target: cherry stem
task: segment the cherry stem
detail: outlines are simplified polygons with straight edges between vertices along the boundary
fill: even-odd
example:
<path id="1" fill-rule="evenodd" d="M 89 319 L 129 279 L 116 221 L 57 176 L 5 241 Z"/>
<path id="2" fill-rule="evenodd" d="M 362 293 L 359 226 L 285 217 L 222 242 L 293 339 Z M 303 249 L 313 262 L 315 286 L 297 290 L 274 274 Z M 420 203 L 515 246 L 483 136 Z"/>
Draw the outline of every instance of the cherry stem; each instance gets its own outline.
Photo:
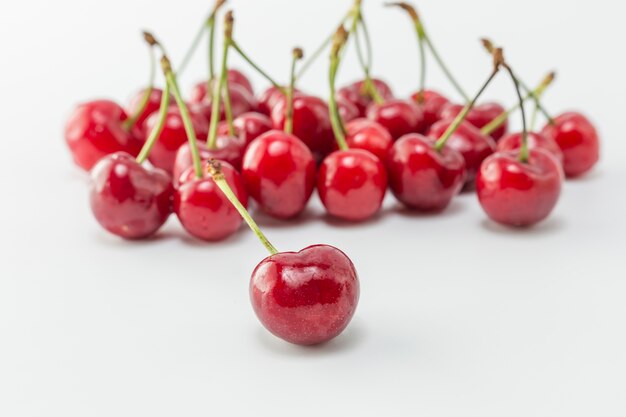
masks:
<path id="1" fill-rule="evenodd" d="M 528 134 L 527 127 L 526 114 L 524 106 L 524 100 L 522 96 L 520 83 L 518 79 L 515 75 L 511 68 L 508 64 L 503 64 L 514 84 L 516 92 L 518 97 L 518 101 L 520 109 L 522 122 L 522 143 L 521 143 L 519 160 L 523 163 L 527 163 L 529 159 L 528 140 Z"/>
<path id="2" fill-rule="evenodd" d="M 225 77 L 223 90 L 224 98 L 223 96 L 224 104 L 225 114 L 229 136 L 235 136 L 234 117 L 232 108 L 232 104 L 228 76 Z"/>
<path id="3" fill-rule="evenodd" d="M 506 111 L 502 113 L 481 129 L 481 132 L 486 135 L 490 135 L 492 133 L 502 125 L 514 111 L 518 110 L 520 106 L 518 103 Z M 555 78 L 555 74 L 556 73 L 552 72 L 547 75 L 535 89 L 524 97 L 524 102 L 532 98 L 534 94 L 540 98 L 544 92 L 551 84 Z"/>
<path id="4" fill-rule="evenodd" d="M 166 80 L 173 94 L 179 109 L 190 146 L 195 174 L 199 178 L 203 178 L 202 163 L 198 148 L 197 139 L 189 111 L 180 91 L 176 76 L 172 69 L 170 60 L 164 55 L 161 60 L 161 65 L 166 78 Z"/>
<path id="5" fill-rule="evenodd" d="M 420 81 L 417 99 L 417 103 L 423 103 L 424 99 L 424 93 L 426 81 L 426 65 L 427 63 L 425 45 L 425 34 L 416 9 L 408 3 L 399 2 L 397 3 L 387 3 L 386 7 L 398 7 L 406 11 L 414 25 L 417 37 L 420 57 Z"/>
<path id="6" fill-rule="evenodd" d="M 493 61 L 494 65 L 491 74 L 475 96 L 463 109 L 457 116 L 441 137 L 437 141 L 434 147 L 436 151 L 441 152 L 449 139 L 460 126 L 463 122 L 480 97 L 498 73 L 500 68 L 503 64 L 502 49 L 497 49 L 493 55 Z"/>
<path id="7" fill-rule="evenodd" d="M 332 42 L 334 37 L 334 33 L 333 31 L 314 52 L 302 65 L 300 69 L 297 74 L 297 79 L 301 78 L 304 74 L 323 52 Z M 344 16 L 344 17 L 338 25 L 343 26 L 348 20 L 351 16 L 351 11 Z"/>
<path id="8" fill-rule="evenodd" d="M 287 100 L 286 119 L 285 123 L 284 130 L 287 134 L 292 134 L 293 130 L 294 102 L 294 94 L 296 79 L 296 73 L 295 68 L 298 61 L 303 58 L 303 50 L 300 48 L 294 48 L 292 55 L 292 60 L 290 74 L 290 82 L 289 87 L 287 91 Z"/>
<path id="9" fill-rule="evenodd" d="M 228 88 L 227 84 L 228 62 L 228 54 L 230 47 L 230 42 L 232 38 L 234 19 L 232 11 L 230 11 L 225 15 L 224 28 L 224 43 L 220 75 L 217 84 L 213 83 L 213 94 L 211 102 L 212 107 L 210 125 L 209 136 L 207 142 L 207 149 L 216 149 L 217 134 L 221 108 L 221 99 L 224 86 Z M 232 108 L 230 111 L 229 130 L 229 134 L 232 126 Z M 225 107 L 230 107 L 230 103 L 225 103 Z M 229 92 L 226 93 L 230 96 Z"/>
<path id="10" fill-rule="evenodd" d="M 204 33 L 208 28 L 211 33 L 213 31 L 216 15 L 219 10 L 226 2 L 226 0 L 216 0 L 214 7 L 199 29 L 178 68 L 177 73 L 182 74 L 188 65 L 199 45 Z M 209 64 L 210 78 L 213 78 L 212 64 L 213 56 L 213 35 L 209 34 Z"/>
<path id="11" fill-rule="evenodd" d="M 222 171 L 220 162 L 213 159 L 208 161 L 208 172 L 216 184 L 239 213 L 244 220 L 266 248 L 272 256 L 279 252 L 278 251 L 265 236 L 257 224 L 246 209 L 241 203 L 226 180 Z"/>
<path id="12" fill-rule="evenodd" d="M 329 112 L 334 135 L 340 150 L 344 151 L 349 149 L 345 135 L 345 130 L 338 107 L 336 99 L 336 92 L 335 88 L 337 72 L 341 61 L 341 53 L 349 36 L 342 24 L 338 29 L 334 36 L 330 59 L 329 82 L 330 89 L 329 106 Z"/>
<path id="13" fill-rule="evenodd" d="M 171 97 L 169 83 L 166 82 L 162 96 L 158 116 L 158 121 L 151 131 L 136 160 L 140 164 L 144 162 L 148 157 L 154 145 L 158 139 L 164 127 L 167 117 Z"/>
<path id="14" fill-rule="evenodd" d="M 156 75 L 156 60 L 154 47 L 158 45 L 158 42 L 153 35 L 148 32 L 143 32 L 144 39 L 149 47 L 150 68 L 149 83 L 143 94 L 140 104 L 132 116 L 123 122 L 123 127 L 126 131 L 130 131 L 136 124 L 148 105 L 151 95 L 154 90 L 154 86 Z"/>
<path id="15" fill-rule="evenodd" d="M 267 72 L 262 69 L 253 61 L 249 57 L 241 48 L 237 42 L 233 39 L 229 39 L 230 46 L 255 70 L 263 77 L 282 93 L 286 95 L 286 90 L 271 77 Z"/>

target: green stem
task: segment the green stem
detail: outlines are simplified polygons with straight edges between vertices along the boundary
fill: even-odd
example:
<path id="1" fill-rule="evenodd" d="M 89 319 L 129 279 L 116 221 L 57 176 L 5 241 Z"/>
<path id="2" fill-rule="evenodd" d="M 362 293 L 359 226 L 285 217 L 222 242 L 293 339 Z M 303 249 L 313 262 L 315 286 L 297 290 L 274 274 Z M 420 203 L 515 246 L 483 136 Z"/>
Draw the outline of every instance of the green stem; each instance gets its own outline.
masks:
<path id="1" fill-rule="evenodd" d="M 292 60 L 290 74 L 290 82 L 286 97 L 287 101 L 286 118 L 285 122 L 284 131 L 288 134 L 292 134 L 293 130 L 294 102 L 294 96 L 296 77 L 296 72 L 295 70 L 297 61 L 303 58 L 303 51 L 299 48 L 294 48 L 292 56 Z"/>
<path id="2" fill-rule="evenodd" d="M 466 102 L 470 101 L 469 97 L 463 89 L 460 84 L 455 78 L 452 74 L 431 41 L 430 36 L 426 32 L 422 25 L 422 30 L 424 34 L 424 39 L 426 44 L 437 62 L 442 70 L 453 86 Z"/>
<path id="3" fill-rule="evenodd" d="M 184 126 L 190 146 L 195 174 L 199 178 L 203 178 L 202 163 L 201 158 L 199 153 L 195 131 L 190 115 L 189 111 L 180 91 L 176 77 L 171 67 L 171 63 L 167 57 L 164 55 L 161 62 L 166 79 L 173 94 L 180 111 Z"/>
<path id="4" fill-rule="evenodd" d="M 361 9 L 361 1 L 357 0 L 352 11 L 352 24 L 348 35 L 354 37 L 357 54 L 360 65 L 364 73 L 364 89 L 366 93 L 370 95 L 373 100 L 376 104 L 382 104 L 384 100 L 377 89 L 371 78 L 370 67 L 366 61 L 361 45 L 359 31 L 358 32 L 359 25 L 363 20 Z"/>
<path id="5" fill-rule="evenodd" d="M 209 134 L 207 142 L 207 149 L 216 149 L 217 134 L 220 116 L 221 106 L 221 101 L 222 93 L 227 82 L 228 60 L 228 55 L 231 42 L 230 34 L 232 31 L 232 21 L 227 19 L 225 30 L 225 34 L 220 73 L 218 83 L 213 85 L 213 94 L 211 102 L 212 109 Z"/>
<path id="6" fill-rule="evenodd" d="M 553 117 L 549 114 L 540 101 L 541 95 L 543 91 L 539 94 L 532 90 L 525 84 L 520 80 L 518 80 L 519 84 L 520 84 L 521 88 L 525 90 L 533 100 L 537 109 L 541 112 L 548 121 L 549 124 L 553 125 L 554 121 Z"/>
<path id="7" fill-rule="evenodd" d="M 227 182 L 222 172 L 220 163 L 214 160 L 209 160 L 210 174 L 216 184 L 239 213 L 244 220 L 266 248 L 272 256 L 278 253 L 278 251 L 271 243 L 263 233 L 244 206 L 241 203 Z"/>
<path id="8" fill-rule="evenodd" d="M 185 70 L 198 47 L 200 42 L 207 27 L 212 24 L 210 15 L 204 22 L 196 34 L 194 38 L 183 59 L 179 65 L 177 69 L 178 74 L 182 74 Z"/>
<path id="9" fill-rule="evenodd" d="M 448 140 L 460 126 L 476 103 L 477 101 L 497 74 L 499 69 L 499 64 L 494 69 L 494 70 L 473 99 L 466 105 L 462 111 L 454 120 L 444 133 L 437 141 L 435 144 L 435 149 L 440 153 Z"/>
<path id="10" fill-rule="evenodd" d="M 214 14 L 210 17 L 209 28 L 208 53 L 208 65 L 209 75 L 208 80 L 209 86 L 212 81 L 215 77 L 214 60 L 214 54 L 215 32 L 215 16 Z"/>
<path id="11" fill-rule="evenodd" d="M 161 100 L 157 124 L 154 126 L 140 152 L 136 159 L 139 164 L 143 163 L 148 157 L 154 145 L 158 139 L 164 127 L 167 118 L 167 114 L 169 107 L 171 95 L 170 92 L 169 83 L 166 83 L 164 89 Z"/>
<path id="12" fill-rule="evenodd" d="M 224 81 L 224 92 L 223 90 L 224 98 L 224 103 L 225 113 L 227 125 L 229 136 L 235 136 L 234 117 L 232 107 L 231 95 L 230 93 L 228 76 L 227 75 Z"/>
<path id="13" fill-rule="evenodd" d="M 349 149 L 345 135 L 345 128 L 342 121 L 336 99 L 336 77 L 341 60 L 342 51 L 348 39 L 349 35 L 341 25 L 335 34 L 330 57 L 329 78 L 330 95 L 329 98 L 329 114 L 334 135 L 340 150 L 344 151 Z"/>
<path id="14" fill-rule="evenodd" d="M 150 45 L 149 51 L 150 63 L 150 73 L 148 86 L 145 90 L 142 97 L 141 101 L 138 107 L 135 111 L 132 116 L 123 122 L 123 127 L 126 131 L 130 131 L 134 127 L 141 116 L 145 110 L 148 104 L 153 91 L 154 91 L 154 86 L 156 75 L 156 59 L 153 45 Z"/>
<path id="15" fill-rule="evenodd" d="M 232 47 L 247 63 L 276 88 L 284 94 L 286 94 L 285 89 L 280 85 L 270 76 L 255 63 L 249 57 L 240 47 L 237 42 L 232 39 L 230 41 L 230 47 Z"/>
<path id="16" fill-rule="evenodd" d="M 527 163 L 529 159 L 528 138 L 527 124 L 525 111 L 523 103 L 523 99 L 521 91 L 520 83 L 518 79 L 513 72 L 511 68 L 507 65 L 505 65 L 505 68 L 509 74 L 514 84 L 518 99 L 518 103 L 520 108 L 522 123 L 522 143 L 521 143 L 519 159 L 522 163 Z"/>

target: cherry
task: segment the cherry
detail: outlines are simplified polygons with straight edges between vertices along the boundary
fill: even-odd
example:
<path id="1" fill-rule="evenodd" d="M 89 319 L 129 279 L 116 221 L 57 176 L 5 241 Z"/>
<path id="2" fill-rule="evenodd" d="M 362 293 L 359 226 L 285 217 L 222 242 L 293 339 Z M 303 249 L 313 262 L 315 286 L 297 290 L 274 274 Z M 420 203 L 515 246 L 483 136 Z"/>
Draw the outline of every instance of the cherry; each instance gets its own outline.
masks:
<path id="1" fill-rule="evenodd" d="M 165 223 L 171 212 L 171 203 L 173 192 L 170 177 L 165 171 L 158 169 L 148 169 L 139 164 L 134 157 L 124 152 L 116 152 L 101 159 L 94 167 L 91 173 L 90 202 L 93 214 L 101 226 L 111 233 L 126 239 L 143 239 L 151 236 Z"/>
<path id="2" fill-rule="evenodd" d="M 395 140 L 406 134 L 413 133 L 421 131 L 424 121 L 424 116 L 421 108 L 414 102 L 406 100 L 394 99 L 380 104 L 372 104 L 367 111 L 367 117 L 371 120 L 375 121 L 387 129 Z"/>
<path id="3" fill-rule="evenodd" d="M 443 210 L 448 206 L 453 197 L 459 193 L 464 183 L 466 175 L 464 158 L 461 154 L 450 146 L 446 146 L 439 151 L 435 150 L 435 140 L 413 133 L 404 136 L 394 143 L 389 155 L 388 164 L 389 181 L 391 190 L 396 198 L 407 207 L 426 212 Z"/>
<path id="4" fill-rule="evenodd" d="M 599 137 L 597 132 L 592 123 L 582 114 L 575 112 L 567 112 L 556 117 L 542 129 L 541 133 L 545 136 L 555 141 L 559 146 L 563 154 L 563 165 L 566 176 L 571 178 L 579 176 L 587 172 L 592 169 L 599 159 Z"/>
<path id="5" fill-rule="evenodd" d="M 368 107 L 373 103 L 373 99 L 371 95 L 367 90 L 365 80 L 361 80 L 353 83 L 338 90 L 337 93 L 337 97 L 338 101 L 345 101 L 354 104 L 358 110 L 360 118 L 366 116 Z M 394 98 L 393 93 L 389 85 L 385 82 L 379 79 L 373 79 L 371 80 L 381 97 L 385 101 L 391 100 Z"/>
<path id="6" fill-rule="evenodd" d="M 259 205 L 262 210 L 274 217 L 284 219 L 295 217 L 304 210 L 314 188 L 316 171 L 315 162 L 311 153 L 307 146 L 295 136 L 279 131 L 273 130 L 262 135 L 253 141 L 245 152 L 242 164 L 242 173 L 245 185 L 250 195 Z"/>
<path id="7" fill-rule="evenodd" d="M 136 125 L 144 132 L 142 133 L 147 134 L 144 124 L 147 119 L 154 113 L 158 111 L 160 106 L 163 90 L 156 88 L 151 88 L 147 89 L 142 89 L 132 96 L 127 106 L 126 110 L 127 114 L 136 114 Z M 149 93 L 147 100 L 145 95 Z"/>
<path id="8" fill-rule="evenodd" d="M 241 167 L 245 144 L 240 137 L 233 137 L 226 135 L 218 135 L 216 138 L 216 145 L 214 149 L 208 149 L 207 144 L 202 142 L 198 142 L 197 146 L 200 158 L 204 161 L 211 159 L 215 159 L 226 162 L 233 166 L 238 172 Z M 189 167 L 193 166 L 192 149 L 188 143 L 181 146 L 177 152 L 172 172 L 175 187 L 181 183 L 180 177 Z"/>
<path id="9" fill-rule="evenodd" d="M 438 121 L 442 119 L 442 115 L 443 111 L 450 103 L 446 97 L 435 91 L 431 90 L 425 90 L 423 91 L 414 93 L 411 97 L 422 109 L 424 120 L 422 128 L 422 133 L 426 133 L 430 127 Z"/>
<path id="10" fill-rule="evenodd" d="M 447 146 L 459 152 L 464 157 L 466 168 L 466 184 L 471 185 L 473 184 L 477 172 L 484 159 L 495 152 L 496 148 L 496 142 L 490 137 L 481 133 L 481 131 L 468 122 L 463 121 L 447 142 Z M 445 119 L 434 124 L 430 129 L 427 136 L 433 139 L 438 139 L 448 130 L 453 123 L 455 119 Z"/>
<path id="11" fill-rule="evenodd" d="M 268 240 L 238 199 L 225 179 L 221 169 L 221 164 L 215 161 L 210 161 L 210 174 L 217 185 L 237 210 L 269 252 L 270 256 L 261 261 L 254 270 L 250 282 L 250 297 L 253 308 L 259 320 L 271 333 L 288 342 L 301 345 L 311 345 L 326 342 L 337 336 L 347 327 L 357 307 L 359 296 L 359 282 L 355 267 L 347 256 L 337 248 L 326 245 L 318 245 L 310 246 L 298 252 L 279 252 Z"/>
<path id="12" fill-rule="evenodd" d="M 252 84 L 247 76 L 240 71 L 236 69 L 229 69 L 227 77 L 229 85 L 234 84 L 240 85 L 242 87 L 247 90 L 250 94 L 254 95 L 254 90 Z"/>
<path id="13" fill-rule="evenodd" d="M 76 164 L 85 170 L 89 171 L 104 156 L 121 151 L 126 152 L 133 156 L 138 155 L 142 146 L 139 131 L 133 127 L 129 130 L 124 127 L 124 122 L 129 118 L 121 106 L 109 100 L 95 100 L 78 105 L 74 110 L 67 122 L 65 128 L 65 138 Z"/>
<path id="14" fill-rule="evenodd" d="M 247 89 L 240 85 L 236 84 L 229 84 L 228 89 L 232 106 L 233 117 L 237 117 L 248 112 L 255 111 L 258 105 L 254 96 Z M 212 99 L 207 97 L 207 87 L 206 83 L 198 83 L 194 89 L 190 97 L 190 102 L 195 110 L 204 114 L 208 121 L 210 120 L 212 111 Z M 226 111 L 223 106 L 220 109 L 220 120 L 226 120 Z"/>
<path id="15" fill-rule="evenodd" d="M 476 181 L 477 194 L 482 207 L 490 218 L 499 223 L 511 226 L 529 226 L 544 220 L 553 210 L 558 200 L 564 175 L 558 160 L 547 151 L 541 148 L 529 149 L 525 110 L 523 104 L 523 100 L 518 79 L 511 68 L 502 58 L 503 62 L 502 66 L 506 69 L 515 86 L 520 108 L 523 128 L 521 145 L 520 150 L 496 153 L 485 160 L 481 166 Z"/>
<path id="16" fill-rule="evenodd" d="M 254 112 L 249 112 L 241 115 L 233 120 L 233 125 L 235 132 L 235 134 L 244 144 L 246 146 L 262 134 L 267 132 L 273 129 L 273 125 L 270 118 L 260 113 Z M 224 136 L 229 134 L 229 127 L 227 122 L 221 122 L 218 128 L 218 135 Z"/>
<path id="17" fill-rule="evenodd" d="M 511 226 L 529 226 L 544 220 L 552 211 L 558 200 L 560 193 L 563 175 L 558 160 L 552 155 L 543 149 L 538 148 L 529 151 L 529 159 L 525 162 L 519 161 L 519 151 L 499 152 L 491 156 L 484 161 L 477 176 L 476 187 L 479 200 L 483 208 L 490 218 L 499 223 Z"/>
<path id="18" fill-rule="evenodd" d="M 390 133 L 382 126 L 378 123 L 368 119 L 360 118 L 349 122 L 345 125 L 346 133 L 346 141 L 349 148 L 363 149 L 370 152 L 379 158 L 381 162 L 386 163 L 389 153 L 394 141 Z"/>
<path id="19" fill-rule="evenodd" d="M 162 169 L 170 173 L 173 172 L 176 159 L 179 148 L 188 142 L 186 131 L 181 113 L 178 108 L 174 107 L 169 109 L 163 129 L 149 156 L 149 160 L 154 166 Z M 204 117 L 190 110 L 190 116 L 196 136 L 199 140 L 206 141 L 208 134 L 209 126 Z M 159 120 L 159 115 L 155 112 L 146 120 L 145 127 L 146 132 L 152 130 Z"/>
<path id="20" fill-rule="evenodd" d="M 250 284 L 250 295 L 253 308 L 261 323 L 274 335 L 290 343 L 301 345 L 312 345 L 326 342 L 337 336 L 347 327 L 357 307 L 359 296 L 359 283 L 355 267 L 347 256 L 337 248 L 326 245 L 312 245 L 298 252 L 277 253 L 263 260 L 254 270 Z"/>
<path id="21" fill-rule="evenodd" d="M 196 178 L 194 168 L 190 168 L 182 174 L 179 180 L 180 184 L 174 195 L 173 207 L 175 212 L 186 231 L 197 238 L 208 241 L 217 241 L 225 239 L 235 233 L 240 227 L 242 219 L 238 212 L 215 183 L 212 177 Z M 247 207 L 247 194 L 240 175 L 231 165 L 221 162 L 221 169 L 223 176 L 235 193 L 240 202 Z M 203 171 L 208 170 L 208 162 L 203 162 Z"/>
<path id="22" fill-rule="evenodd" d="M 338 110 L 342 120 L 345 123 L 349 122 L 362 117 L 357 107 L 352 103 L 342 99 L 337 99 Z"/>
<path id="23" fill-rule="evenodd" d="M 488 125 L 491 121 L 507 111 L 500 104 L 494 103 L 484 103 L 474 107 L 466 118 L 467 122 L 480 129 Z M 442 110 L 441 119 L 450 119 L 456 117 L 463 109 L 464 105 L 450 104 Z M 496 141 L 506 134 L 508 127 L 508 122 L 504 121 L 498 128 L 493 131 L 490 135 Z"/>
<path id="24" fill-rule="evenodd" d="M 305 95 L 295 95 L 293 102 L 293 134 L 305 143 L 314 155 L 316 160 L 320 160 L 334 149 L 334 141 L 331 124 L 328 114 L 328 106 L 325 101 L 317 97 Z M 277 102 L 272 111 L 271 116 L 275 129 L 281 130 L 285 128 L 287 113 L 288 100 L 282 99 Z"/>
<path id="25" fill-rule="evenodd" d="M 258 101 L 257 111 L 262 114 L 271 117 L 272 111 L 279 101 L 285 100 L 285 92 L 280 89 L 283 89 L 273 85 L 268 88 L 259 96 Z M 304 95 L 300 90 L 294 88 L 294 94 L 297 96 Z"/>
<path id="26" fill-rule="evenodd" d="M 559 162 L 563 163 L 563 154 L 557 143 L 551 138 L 541 133 L 527 132 L 527 145 L 529 149 L 541 148 L 552 154 Z M 523 133 L 510 133 L 506 135 L 497 142 L 497 152 L 509 151 L 518 150 L 522 147 L 523 137 Z"/>

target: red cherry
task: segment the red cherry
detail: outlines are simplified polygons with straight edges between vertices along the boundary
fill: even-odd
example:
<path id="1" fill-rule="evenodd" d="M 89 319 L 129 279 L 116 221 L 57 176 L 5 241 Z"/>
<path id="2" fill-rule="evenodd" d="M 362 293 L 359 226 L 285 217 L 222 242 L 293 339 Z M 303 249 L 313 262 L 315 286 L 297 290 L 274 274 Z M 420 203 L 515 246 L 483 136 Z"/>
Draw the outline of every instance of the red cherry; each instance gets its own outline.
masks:
<path id="1" fill-rule="evenodd" d="M 474 106 L 467 116 L 465 120 L 479 129 L 481 129 L 506 111 L 500 104 L 494 103 L 485 103 L 483 104 Z M 456 104 L 450 104 L 444 108 L 441 114 L 441 119 L 454 119 L 463 110 L 464 106 Z M 508 121 L 505 121 L 502 125 L 492 132 L 490 136 L 496 141 L 506 134 L 508 127 Z"/>
<path id="2" fill-rule="evenodd" d="M 343 122 L 346 123 L 361 117 L 360 112 L 356 106 L 352 103 L 343 99 L 337 99 L 337 102 L 339 113 Z"/>
<path id="3" fill-rule="evenodd" d="M 246 146 L 259 136 L 273 129 L 273 125 L 270 118 L 260 113 L 254 112 L 249 112 L 241 115 L 233 120 L 233 126 L 236 134 Z M 228 136 L 228 124 L 224 121 L 218 126 L 218 135 L 224 136 Z"/>
<path id="4" fill-rule="evenodd" d="M 180 185 L 174 195 L 174 210 L 185 230 L 197 238 L 208 241 L 217 241 L 225 239 L 236 232 L 241 227 L 242 219 L 238 212 L 210 176 L 200 179 L 195 176 L 194 168 L 191 167 L 180 176 Z M 231 165 L 225 162 L 221 162 L 221 166 L 225 179 L 243 206 L 247 207 L 247 194 L 240 175 Z M 203 165 L 203 172 L 208 169 L 206 161 Z"/>
<path id="5" fill-rule="evenodd" d="M 206 143 L 202 142 L 197 143 L 201 160 L 206 161 L 210 159 L 217 159 L 228 163 L 233 166 L 236 170 L 240 170 L 245 146 L 240 137 L 232 137 L 224 135 L 219 135 L 216 139 L 216 149 L 208 149 Z M 175 187 L 182 183 L 180 179 L 182 174 L 189 168 L 193 166 L 193 160 L 190 145 L 185 142 L 179 149 L 176 155 L 172 174 Z"/>
<path id="6" fill-rule="evenodd" d="M 365 80 L 360 80 L 338 90 L 337 95 L 338 103 L 344 100 L 355 105 L 359 112 L 360 117 L 366 117 L 368 107 L 374 102 L 370 95 L 366 92 L 365 85 Z M 388 84 L 381 80 L 377 79 L 371 79 L 381 97 L 385 101 L 394 99 L 393 93 Z"/>
<path id="7" fill-rule="evenodd" d="M 424 120 L 422 130 L 423 133 L 427 132 L 431 126 L 442 118 L 441 116 L 444 108 L 450 104 L 449 100 L 439 93 L 432 90 L 425 90 L 420 94 L 419 92 L 414 93 L 411 97 L 421 108 L 423 112 Z M 417 102 L 421 95 L 422 102 Z"/>
<path id="8" fill-rule="evenodd" d="M 255 97 L 245 88 L 237 84 L 230 84 L 229 87 L 232 113 L 235 118 L 247 112 L 254 111 L 258 106 Z M 203 114 L 208 121 L 210 121 L 212 109 L 211 102 L 211 97 L 206 97 L 206 91 L 207 87 L 205 83 L 201 83 L 196 85 L 191 95 L 190 101 L 194 110 Z M 225 113 L 225 109 L 222 101 L 220 108 L 220 121 L 226 118 Z"/>
<path id="9" fill-rule="evenodd" d="M 565 174 L 569 177 L 574 177 L 579 176 L 589 171 L 599 161 L 599 148 L 600 146 L 598 134 L 592 123 L 582 114 L 575 112 L 569 112 L 560 115 L 554 118 L 554 125 L 549 124 L 544 127 L 541 133 L 547 137 L 553 139 L 559 146 L 563 153 L 564 167 Z"/>
<path id="10" fill-rule="evenodd" d="M 157 113 L 160 107 L 163 91 L 157 88 L 153 88 L 149 97 L 146 105 L 142 112 L 138 116 L 136 120 L 136 125 L 142 130 L 144 126 L 144 123 L 152 113 Z M 146 90 L 144 89 L 139 91 L 133 96 L 132 96 L 126 109 L 126 113 L 129 115 L 134 115 L 138 110 L 143 101 Z"/>
<path id="11" fill-rule="evenodd" d="M 380 209 L 386 193 L 387 185 L 387 174 L 384 166 L 380 159 L 370 152 L 360 149 L 350 149 L 333 152 L 323 160 L 319 170 L 317 189 L 321 200 L 330 215 L 349 221 L 362 221 L 370 218 L 376 214 Z"/>
<path id="12" fill-rule="evenodd" d="M 253 308 L 261 323 L 272 333 L 278 337 L 291 343 L 302 345 L 311 345 L 325 342 L 337 336 L 347 327 L 357 307 L 359 296 L 359 283 L 357 273 L 350 259 L 339 249 L 326 245 L 314 245 L 297 252 L 278 253 L 263 260 L 254 270 L 250 284 L 250 295 Z"/>
<path id="13" fill-rule="evenodd" d="M 406 134 L 419 132 L 422 128 L 424 120 L 423 112 L 419 106 L 414 102 L 406 100 L 397 100 L 393 99 L 381 104 L 372 104 L 367 111 L 367 117 L 371 120 L 375 121 L 387 129 L 395 140 Z"/>
<path id="14" fill-rule="evenodd" d="M 527 226 L 535 224 L 543 220 L 552 212 L 559 198 L 563 177 L 562 169 L 557 159 L 545 150 L 541 149 L 534 149 L 529 151 L 529 159 L 527 163 L 521 162 L 517 151 L 497 153 L 486 159 L 481 166 L 476 183 L 477 192 L 481 205 L 491 219 L 502 224 L 512 226 Z"/>
<path id="15" fill-rule="evenodd" d="M 390 150 L 394 142 L 390 133 L 382 126 L 376 122 L 363 118 L 359 118 L 347 123 L 345 127 L 346 131 L 346 141 L 349 148 L 363 149 L 368 151 L 377 156 L 385 165 Z"/>
<path id="16" fill-rule="evenodd" d="M 236 69 L 229 69 L 227 73 L 227 79 L 229 84 L 237 84 L 241 86 L 247 90 L 250 94 L 254 94 L 254 90 L 252 84 L 247 76 L 240 71 Z"/>
<path id="17" fill-rule="evenodd" d="M 296 216 L 304 210 L 314 188 L 316 171 L 315 162 L 309 149 L 296 137 L 280 131 L 271 131 L 262 135 L 251 143 L 245 153 L 242 164 L 242 173 L 245 185 L 251 197 L 258 202 L 260 207 L 271 216 L 282 219 L 288 219 Z"/>
<path id="18" fill-rule="evenodd" d="M 242 88 L 251 95 L 253 95 L 254 91 L 250 81 L 242 72 L 230 68 L 227 73 L 228 86 L 237 85 L 237 89 Z M 208 84 L 205 80 L 197 83 L 192 90 L 190 97 L 190 101 L 193 103 L 201 103 L 206 100 L 211 98 L 212 92 L 207 96 L 207 90 Z M 211 85 L 212 89 L 214 84 L 212 81 Z"/>
<path id="19" fill-rule="evenodd" d="M 473 184 L 476 173 L 484 159 L 496 151 L 496 144 L 492 138 L 486 135 L 482 134 L 480 130 L 464 120 L 446 143 L 446 147 L 452 148 L 460 153 L 463 157 L 465 161 L 466 173 L 466 184 Z M 436 122 L 429 131 L 427 136 L 432 139 L 437 140 L 443 135 L 453 122 L 452 118 Z"/>
<path id="20" fill-rule="evenodd" d="M 172 173 L 179 148 L 188 143 L 188 139 L 180 111 L 177 107 L 172 107 L 168 111 L 163 129 L 152 149 L 149 156 L 149 160 L 154 166 L 165 170 L 170 173 Z M 206 141 L 208 133 L 209 127 L 204 117 L 195 112 L 190 111 L 190 115 L 196 136 L 199 140 Z M 157 124 L 159 119 L 159 112 L 153 114 L 146 120 L 144 131 L 148 132 L 152 131 Z"/>
<path id="21" fill-rule="evenodd" d="M 154 234 L 165 222 L 170 215 L 173 190 L 170 177 L 165 171 L 158 169 L 147 169 L 136 162 L 135 158 L 124 152 L 117 152 L 101 159 L 94 167 L 91 173 L 90 198 L 91 209 L 96 219 L 103 228 L 116 235 L 126 239 L 139 239 L 146 238 Z"/>
<path id="22" fill-rule="evenodd" d="M 329 111 L 328 106 L 325 101 L 317 97 L 301 95 L 296 95 L 293 104 L 293 135 L 298 138 L 307 145 L 317 160 L 321 160 L 325 156 L 334 150 L 335 142 L 329 115 Z M 271 118 L 275 129 L 280 130 L 284 129 L 286 118 L 287 101 L 284 99 L 278 101 L 273 109 Z"/>
<path id="23" fill-rule="evenodd" d="M 429 212 L 440 211 L 446 208 L 454 197 L 459 193 L 463 186 L 466 174 L 465 163 L 462 155 L 451 147 L 445 145 L 440 152 L 435 149 L 435 141 L 420 134 L 410 134 L 404 136 L 394 143 L 388 159 L 388 168 L 390 187 L 393 193 L 400 202 L 412 209 Z"/>
<path id="24" fill-rule="evenodd" d="M 262 114 L 271 117 L 272 111 L 278 102 L 285 99 L 285 95 L 278 88 L 274 86 L 270 86 L 259 96 L 258 101 L 257 111 Z M 294 96 L 304 95 L 300 90 L 294 88 Z"/>
<path id="25" fill-rule="evenodd" d="M 552 139 L 540 133 L 529 132 L 527 135 L 527 145 L 529 149 L 541 148 L 547 151 L 557 158 L 563 164 L 563 154 L 557 143 Z M 497 144 L 497 151 L 501 152 L 519 150 L 522 146 L 523 133 L 509 133 L 500 139 Z"/>
<path id="26" fill-rule="evenodd" d="M 142 144 L 138 129 L 133 129 L 129 132 L 124 128 L 123 123 L 128 117 L 125 111 L 117 104 L 108 100 L 95 100 L 78 105 L 70 116 L 65 127 L 65 138 L 76 164 L 85 170 L 89 170 L 104 156 L 121 151 L 126 152 L 133 156 L 137 156 L 141 150 Z"/>

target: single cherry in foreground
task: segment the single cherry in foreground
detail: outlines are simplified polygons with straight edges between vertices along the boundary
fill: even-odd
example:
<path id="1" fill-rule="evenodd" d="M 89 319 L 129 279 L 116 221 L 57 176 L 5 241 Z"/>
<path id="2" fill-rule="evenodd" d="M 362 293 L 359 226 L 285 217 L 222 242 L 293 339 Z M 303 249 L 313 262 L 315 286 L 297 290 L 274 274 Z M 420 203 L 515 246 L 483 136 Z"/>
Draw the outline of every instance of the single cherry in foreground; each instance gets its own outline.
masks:
<path id="1" fill-rule="evenodd" d="M 124 152 L 118 152 L 102 158 L 91 172 L 90 201 L 92 211 L 97 221 L 108 231 L 126 239 L 139 239 L 146 238 L 152 235 L 163 225 L 170 215 L 173 190 L 170 177 L 165 171 L 158 169 L 147 169 L 137 162 L 134 157 Z"/>
<path id="2" fill-rule="evenodd" d="M 484 161 L 477 176 L 476 183 L 477 194 L 481 205 L 490 218 L 499 223 L 510 226 L 530 226 L 543 220 L 552 212 L 559 198 L 563 178 L 562 169 L 557 159 L 546 151 L 542 149 L 529 150 L 529 160 L 525 162 L 519 161 L 519 151 L 499 152 L 491 156 Z"/>
<path id="3" fill-rule="evenodd" d="M 563 165 L 566 176 L 572 178 L 582 175 L 592 169 L 594 165 L 598 162 L 600 154 L 599 150 L 600 146 L 599 136 L 595 128 L 588 118 L 581 114 L 576 112 L 570 112 L 559 115 L 553 119 L 553 124 L 548 123 L 541 132 L 545 136 L 555 141 L 559 146 L 563 154 Z"/>

